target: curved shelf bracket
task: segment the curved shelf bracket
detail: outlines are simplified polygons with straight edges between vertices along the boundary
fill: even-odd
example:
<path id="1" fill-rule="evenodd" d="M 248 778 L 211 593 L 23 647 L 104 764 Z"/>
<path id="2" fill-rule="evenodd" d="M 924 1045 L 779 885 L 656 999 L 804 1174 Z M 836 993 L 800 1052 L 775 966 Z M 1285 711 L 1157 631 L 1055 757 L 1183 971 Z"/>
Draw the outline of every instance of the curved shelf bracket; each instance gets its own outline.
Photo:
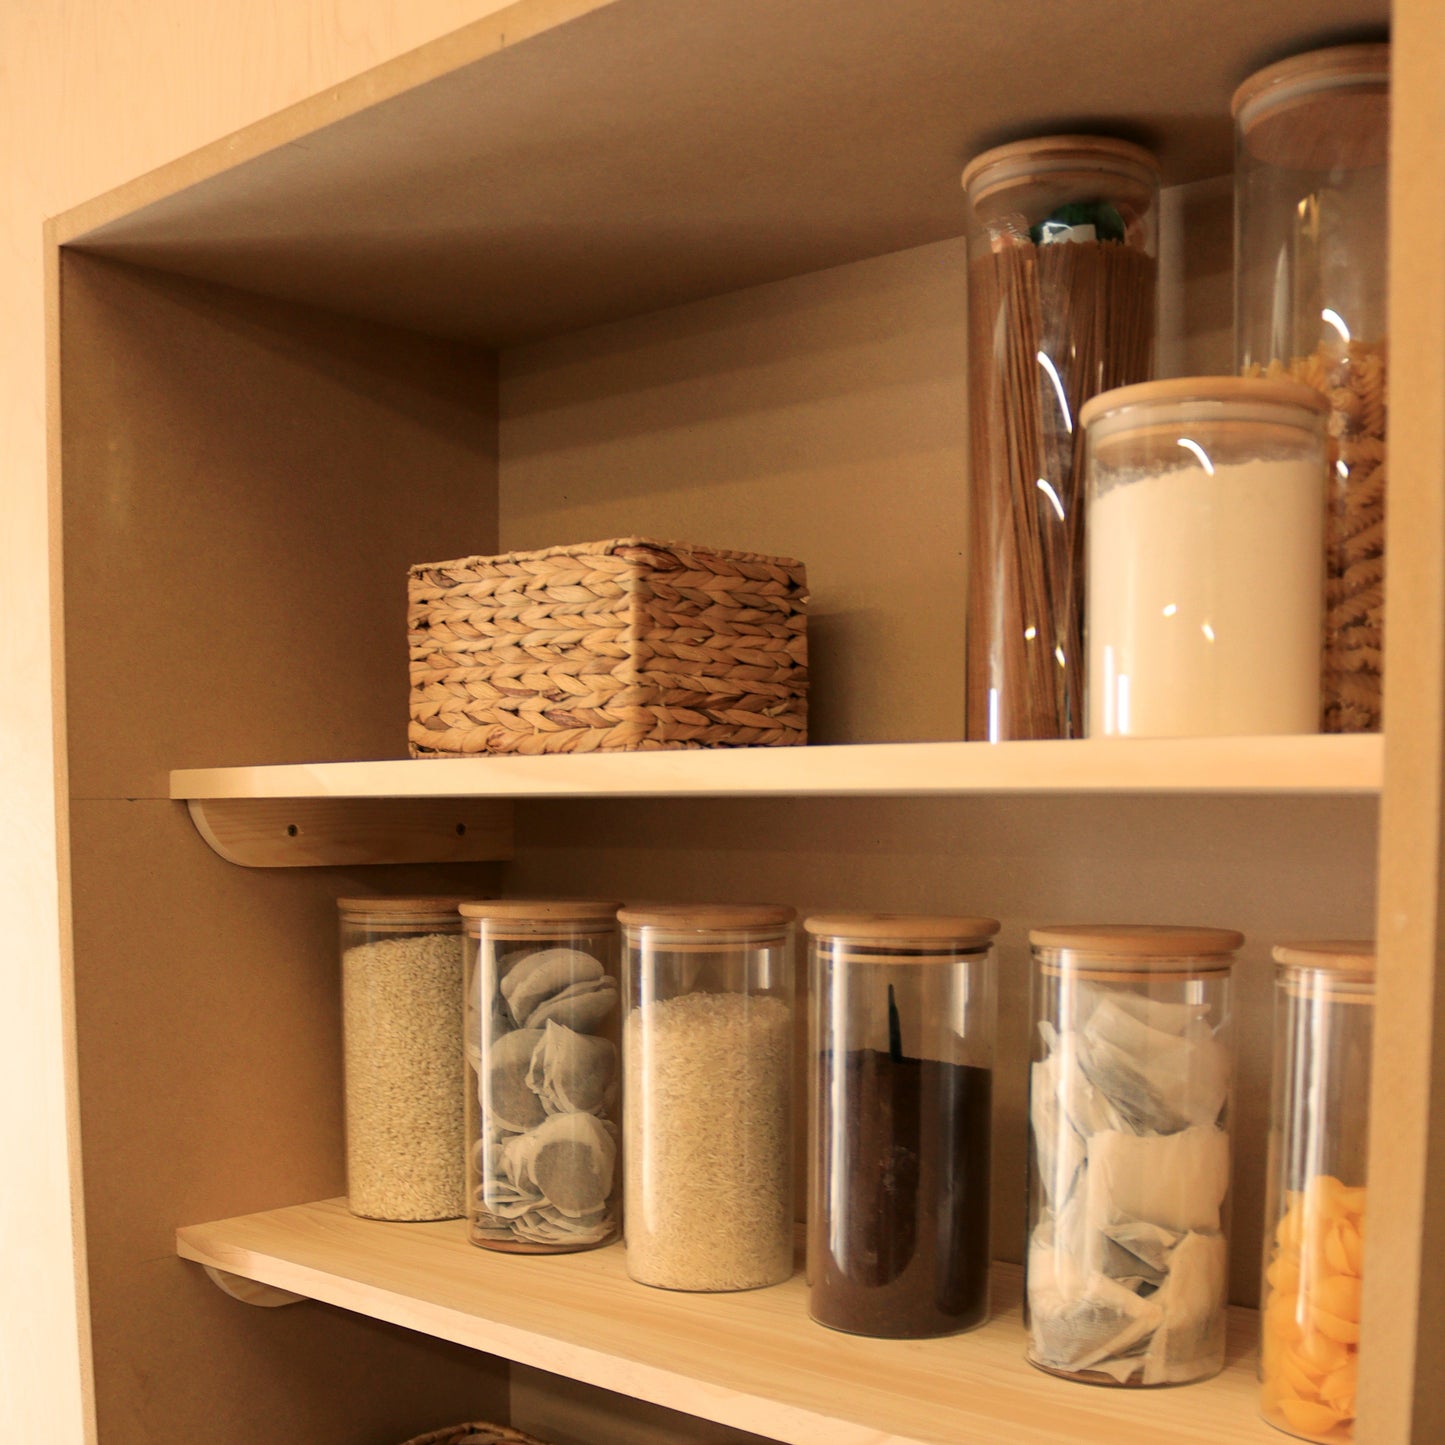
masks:
<path id="1" fill-rule="evenodd" d="M 294 867 L 338 865 L 496 861 L 512 857 L 512 804 L 494 799 L 407 798 L 210 798 L 188 800 L 189 814 L 199 833 L 217 854 L 231 863 L 248 867 Z"/>
<path id="2" fill-rule="evenodd" d="M 212 1282 L 224 1293 L 240 1302 L 260 1307 L 273 1308 L 302 1302 L 308 1297 L 284 1289 L 240 1276 L 206 1264 L 203 1269 Z"/>

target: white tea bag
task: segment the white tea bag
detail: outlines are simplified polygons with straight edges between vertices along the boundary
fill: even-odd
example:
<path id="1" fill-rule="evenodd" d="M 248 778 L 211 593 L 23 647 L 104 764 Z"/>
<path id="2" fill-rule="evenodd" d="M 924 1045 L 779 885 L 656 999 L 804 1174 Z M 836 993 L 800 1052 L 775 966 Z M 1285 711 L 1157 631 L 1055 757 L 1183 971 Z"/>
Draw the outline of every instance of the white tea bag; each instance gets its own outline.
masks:
<path id="1" fill-rule="evenodd" d="M 1230 1182 L 1230 1137 L 1225 1131 L 1197 1126 L 1176 1134 L 1144 1136 L 1108 1131 L 1091 1136 L 1087 1144 L 1086 1190 L 1088 1227 L 1102 1231 L 1114 1224 L 1142 1221 L 1180 1232 L 1198 1231 L 1216 1233 L 1220 1230 L 1220 1208 Z"/>
<path id="2" fill-rule="evenodd" d="M 1150 1027 L 1120 1006 L 1117 998 L 1109 997 L 1097 1007 L 1079 1036 L 1079 1065 L 1092 1084 L 1143 1132 L 1169 1133 L 1188 1126 L 1214 1124 L 1219 1120 L 1229 1089 L 1229 1056 L 1204 1025 L 1181 1035 Z"/>
<path id="3" fill-rule="evenodd" d="M 1227 1244 L 1222 1236 L 1190 1233 L 1172 1250 L 1166 1282 L 1152 1298 L 1163 1314 L 1145 1358 L 1144 1384 L 1179 1382 L 1199 1378 L 1213 1360 L 1222 1360 L 1227 1259 Z"/>
<path id="4" fill-rule="evenodd" d="M 1033 1352 L 1037 1362 L 1054 1368 L 1075 1371 L 1102 1367 L 1102 1362 L 1119 1360 L 1157 1328 L 1162 1315 L 1158 1306 L 1099 1273 L 1080 1270 L 1056 1250 L 1030 1249 L 1028 1272 L 1028 1296 Z"/>

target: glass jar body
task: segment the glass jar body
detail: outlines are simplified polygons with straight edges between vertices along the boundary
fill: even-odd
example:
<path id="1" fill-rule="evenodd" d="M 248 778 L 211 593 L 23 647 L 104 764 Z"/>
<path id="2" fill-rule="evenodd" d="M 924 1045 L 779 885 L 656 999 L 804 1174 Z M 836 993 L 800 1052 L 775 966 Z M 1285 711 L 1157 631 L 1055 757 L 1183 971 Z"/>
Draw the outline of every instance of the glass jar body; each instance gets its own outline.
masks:
<path id="1" fill-rule="evenodd" d="M 1332 1443 L 1353 1439 L 1356 1391 L 1374 1009 L 1373 972 L 1281 965 L 1276 974 L 1273 1084 L 1261 1308 L 1261 1409 L 1268 1422 L 1300 1438 Z"/>
<path id="2" fill-rule="evenodd" d="M 851 1333 L 890 1338 L 921 1338 L 961 1332 L 983 1323 L 989 1309 L 990 1128 L 995 1019 L 993 955 L 987 944 L 852 937 L 834 933 L 810 938 L 810 1098 L 807 1274 L 810 1315 L 818 1323 Z"/>
<path id="3" fill-rule="evenodd" d="M 1291 376 L 1311 384 L 1330 400 L 1331 450 L 1324 543 L 1329 590 L 1322 631 L 1322 728 L 1326 731 L 1372 731 L 1380 728 L 1383 673 L 1387 389 L 1389 46 L 1364 44 L 1311 53 L 1269 68 L 1245 83 L 1235 95 L 1235 328 L 1237 365 L 1244 375 Z"/>
<path id="4" fill-rule="evenodd" d="M 1026 1295 L 1030 1362 L 1053 1373 L 1094 1383 L 1137 1386 L 1174 1384 L 1208 1378 L 1224 1364 L 1231 1146 L 1232 1057 L 1228 957 L 1131 960 L 1067 949 L 1035 948 L 1034 988 L 1036 1028 L 1030 1087 L 1030 1176 Z"/>
<path id="5" fill-rule="evenodd" d="M 467 1209 L 470 1242 L 491 1249 L 524 1253 L 556 1253 L 596 1247 L 615 1238 L 619 1229 L 618 1108 L 620 1098 L 618 947 L 615 907 L 542 900 L 523 904 L 466 904 Z"/>
<path id="6" fill-rule="evenodd" d="M 975 159 L 963 176 L 969 211 L 970 574 L 966 642 L 966 732 L 971 740 L 1082 737 L 1084 724 L 1083 569 L 1085 526 L 1081 405 L 1099 391 L 1146 380 L 1151 373 L 1156 310 L 1158 175 L 1154 157 L 1130 144 L 1091 137 L 1060 137 L 1002 147 Z"/>
<path id="7" fill-rule="evenodd" d="M 462 936 L 455 900 L 340 900 L 340 917 L 347 1192 L 349 1209 L 363 1217 L 399 1222 L 455 1218 L 465 1212 L 464 1109 L 461 1070 Z"/>
<path id="8" fill-rule="evenodd" d="M 737 911 L 682 910 L 646 916 L 625 908 L 621 914 L 626 958 L 623 1039 L 625 1119 L 624 1221 L 628 1272 L 637 1282 L 662 1288 L 701 1291 L 741 1290 L 773 1284 L 790 1277 L 794 1254 L 793 1122 L 794 984 L 791 909 L 778 919 L 770 910 L 758 921 L 727 922 Z"/>
<path id="9" fill-rule="evenodd" d="M 1088 412 L 1088 734 L 1093 737 L 1308 733 L 1318 731 L 1320 696 L 1319 641 L 1323 596 L 1323 500 L 1326 466 L 1324 415 L 1313 392 L 1294 384 L 1203 378 L 1127 389 L 1099 397 Z"/>

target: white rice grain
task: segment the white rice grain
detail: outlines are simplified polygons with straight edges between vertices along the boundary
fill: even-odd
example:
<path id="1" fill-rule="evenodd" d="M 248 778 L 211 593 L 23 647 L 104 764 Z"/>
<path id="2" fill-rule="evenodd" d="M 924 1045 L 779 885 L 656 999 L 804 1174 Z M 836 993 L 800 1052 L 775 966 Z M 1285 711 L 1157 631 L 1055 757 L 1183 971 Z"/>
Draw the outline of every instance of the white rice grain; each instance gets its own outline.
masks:
<path id="1" fill-rule="evenodd" d="M 790 1007 L 768 996 L 695 993 L 633 1009 L 624 1030 L 625 1232 L 628 1271 L 635 1280 L 658 1287 L 703 1291 L 739 1290 L 769 1285 L 787 1278 L 792 1271 L 791 1060 L 793 1031 Z"/>

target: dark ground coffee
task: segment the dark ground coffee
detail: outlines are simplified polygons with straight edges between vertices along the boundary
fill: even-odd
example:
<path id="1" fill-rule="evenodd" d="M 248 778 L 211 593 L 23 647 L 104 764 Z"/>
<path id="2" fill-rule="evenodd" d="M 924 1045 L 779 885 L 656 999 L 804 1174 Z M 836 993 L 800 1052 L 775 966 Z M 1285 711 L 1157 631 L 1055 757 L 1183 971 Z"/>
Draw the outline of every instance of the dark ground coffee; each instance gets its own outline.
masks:
<path id="1" fill-rule="evenodd" d="M 853 1333 L 892 1338 L 920 1338 L 957 1332 L 982 1322 L 987 1311 L 991 1073 L 985 1069 L 860 1049 L 845 1055 L 841 1098 L 830 1058 L 821 1061 L 831 1086 L 827 1111 L 833 1124 L 818 1141 L 824 1223 L 809 1231 L 807 1260 L 811 1315 L 822 1324 Z"/>

